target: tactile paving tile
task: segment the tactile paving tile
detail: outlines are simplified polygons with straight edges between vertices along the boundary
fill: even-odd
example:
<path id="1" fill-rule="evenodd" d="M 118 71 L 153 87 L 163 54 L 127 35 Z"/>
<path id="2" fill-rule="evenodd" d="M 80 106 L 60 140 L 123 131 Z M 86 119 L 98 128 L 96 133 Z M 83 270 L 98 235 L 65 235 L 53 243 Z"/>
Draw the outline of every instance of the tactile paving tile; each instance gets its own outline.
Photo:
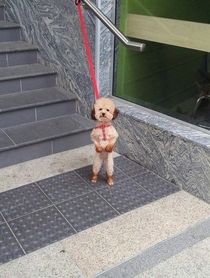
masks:
<path id="1" fill-rule="evenodd" d="M 107 188 L 103 188 L 98 190 L 97 192 L 121 214 L 137 208 L 147 204 L 156 200 L 156 198 L 145 190 L 134 181 L 131 179 L 129 179 L 115 184 L 111 189 Z"/>
<path id="2" fill-rule="evenodd" d="M 133 177 L 140 174 L 147 172 L 148 171 L 139 164 L 135 162 L 130 160 L 127 158 L 123 156 L 119 156 L 114 159 L 114 165 L 122 171 L 127 175 L 130 177 Z"/>
<path id="3" fill-rule="evenodd" d="M 102 167 L 99 173 L 99 178 L 97 183 L 92 183 L 90 179 L 91 178 L 92 170 L 92 165 L 91 165 L 75 170 L 79 176 L 80 175 L 94 190 L 97 189 L 98 189 L 102 187 L 108 186 L 107 184 L 106 177 L 106 173 L 104 165 Z M 121 171 L 117 168 L 115 166 L 114 171 L 114 180 L 119 182 L 128 178 L 128 176 L 126 175 Z"/>
<path id="4" fill-rule="evenodd" d="M 49 207 L 38 211 L 17 219 L 11 221 L 9 224 L 15 235 L 26 253 L 28 253 L 41 248 L 69 236 L 73 235 L 75 232 L 73 229 L 53 205 Z"/>
<path id="5" fill-rule="evenodd" d="M 0 225 L 0 265 L 7 262 L 24 255 L 24 253 L 20 246 L 16 240 L 8 226 L 7 227 L 6 223 L 4 223 Z"/>
<path id="6" fill-rule="evenodd" d="M 95 192 L 92 192 L 73 199 L 59 204 L 57 206 L 58 208 L 65 217 L 72 225 L 77 232 L 78 232 L 91 227 L 97 224 L 102 223 L 119 215 L 114 209 Z"/>
<path id="7" fill-rule="evenodd" d="M 24 255 L 23 250 L 28 253 L 72 235 L 78 232 L 104 222 L 124 213 L 152 202 L 158 199 L 181 190 L 173 184 L 161 178 L 145 169 L 140 165 L 122 156 L 114 158 L 115 169 L 114 174 L 115 184 L 111 188 L 107 185 L 104 165 L 100 171 L 99 180 L 95 185 L 90 180 L 92 169 L 92 165 L 69 172 L 65 173 L 7 191 L 0 194 L 0 264 Z M 14 232 L 15 236 L 11 233 Z"/>
<path id="8" fill-rule="evenodd" d="M 0 212 L 0 224 L 4 222 L 4 220 Z"/>
<path id="9" fill-rule="evenodd" d="M 177 192 L 180 191 L 180 188 L 179 188 L 175 185 L 165 180 L 150 172 L 147 172 L 142 175 L 138 176 L 136 176 L 133 178 L 135 181 L 149 192 L 158 199 L 161 198 L 165 197 L 169 195 Z"/>
<path id="10" fill-rule="evenodd" d="M 47 206 L 51 204 L 51 203 L 48 199 L 38 187 L 35 183 L 34 183 L 23 186 L 4 192 L 0 193 L 0 210 L 3 215 L 6 219 L 7 221 L 27 214 Z"/>
<path id="11" fill-rule="evenodd" d="M 37 182 L 37 183 L 40 187 L 50 199 L 53 203 L 56 203 L 64 201 L 75 197 L 84 194 L 93 190 L 87 183 L 83 180 L 73 171 L 65 173 L 49 178 Z"/>

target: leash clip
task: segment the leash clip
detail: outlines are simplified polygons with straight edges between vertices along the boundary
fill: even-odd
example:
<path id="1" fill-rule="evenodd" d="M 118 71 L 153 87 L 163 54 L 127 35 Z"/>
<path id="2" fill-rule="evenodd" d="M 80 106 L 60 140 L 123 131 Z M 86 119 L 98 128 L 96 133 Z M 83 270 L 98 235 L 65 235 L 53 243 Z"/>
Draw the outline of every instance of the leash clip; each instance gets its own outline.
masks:
<path id="1" fill-rule="evenodd" d="M 81 1 L 82 0 L 75 0 L 75 5 L 78 5 Z"/>
<path id="2" fill-rule="evenodd" d="M 86 9 L 88 9 L 88 6 L 85 4 L 87 3 L 85 3 L 80 0 L 75 0 L 75 5 L 78 6 L 79 4 Z"/>

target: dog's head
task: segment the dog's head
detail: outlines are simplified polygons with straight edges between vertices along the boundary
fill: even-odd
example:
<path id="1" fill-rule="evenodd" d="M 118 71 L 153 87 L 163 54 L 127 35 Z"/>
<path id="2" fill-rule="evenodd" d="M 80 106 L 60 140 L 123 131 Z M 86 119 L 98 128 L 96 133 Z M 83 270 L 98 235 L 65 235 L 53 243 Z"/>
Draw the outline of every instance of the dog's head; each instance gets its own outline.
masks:
<path id="1" fill-rule="evenodd" d="M 91 116 L 93 120 L 97 120 L 101 122 L 109 122 L 115 119 L 118 115 L 119 111 L 115 106 L 115 105 L 111 99 L 107 98 L 99 98 L 95 103 L 93 108 L 91 112 Z"/>

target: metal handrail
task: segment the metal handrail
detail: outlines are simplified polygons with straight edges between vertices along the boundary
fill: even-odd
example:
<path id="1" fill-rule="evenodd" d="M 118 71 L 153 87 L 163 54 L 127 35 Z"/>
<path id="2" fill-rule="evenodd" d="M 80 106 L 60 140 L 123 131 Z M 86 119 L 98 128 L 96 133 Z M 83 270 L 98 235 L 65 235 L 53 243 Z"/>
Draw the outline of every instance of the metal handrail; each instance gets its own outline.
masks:
<path id="1" fill-rule="evenodd" d="M 109 18 L 104 15 L 91 1 L 87 0 L 80 0 L 85 4 L 85 8 L 90 8 L 91 10 L 102 23 L 119 39 L 126 48 L 133 50 L 142 52 L 145 48 L 147 46 L 143 43 L 140 43 L 131 41 L 124 36 L 109 19 Z"/>

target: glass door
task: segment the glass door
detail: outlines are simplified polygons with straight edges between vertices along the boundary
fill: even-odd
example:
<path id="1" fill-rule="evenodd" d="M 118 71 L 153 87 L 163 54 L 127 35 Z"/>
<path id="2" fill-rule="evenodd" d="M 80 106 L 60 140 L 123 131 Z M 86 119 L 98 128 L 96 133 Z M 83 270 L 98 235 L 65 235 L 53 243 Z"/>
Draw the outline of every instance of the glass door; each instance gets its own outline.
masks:
<path id="1" fill-rule="evenodd" d="M 120 0 L 117 6 L 119 17 L 119 26 L 120 30 L 133 40 L 138 39 L 146 44 L 146 50 L 142 53 L 132 51 L 127 49 L 120 44 L 116 53 L 115 74 L 115 95 L 119 97 L 174 117 L 208 128 L 210 127 L 210 71 L 209 64 L 210 40 L 210 1 L 206 0 L 172 0 L 168 1 L 164 0 Z"/>

